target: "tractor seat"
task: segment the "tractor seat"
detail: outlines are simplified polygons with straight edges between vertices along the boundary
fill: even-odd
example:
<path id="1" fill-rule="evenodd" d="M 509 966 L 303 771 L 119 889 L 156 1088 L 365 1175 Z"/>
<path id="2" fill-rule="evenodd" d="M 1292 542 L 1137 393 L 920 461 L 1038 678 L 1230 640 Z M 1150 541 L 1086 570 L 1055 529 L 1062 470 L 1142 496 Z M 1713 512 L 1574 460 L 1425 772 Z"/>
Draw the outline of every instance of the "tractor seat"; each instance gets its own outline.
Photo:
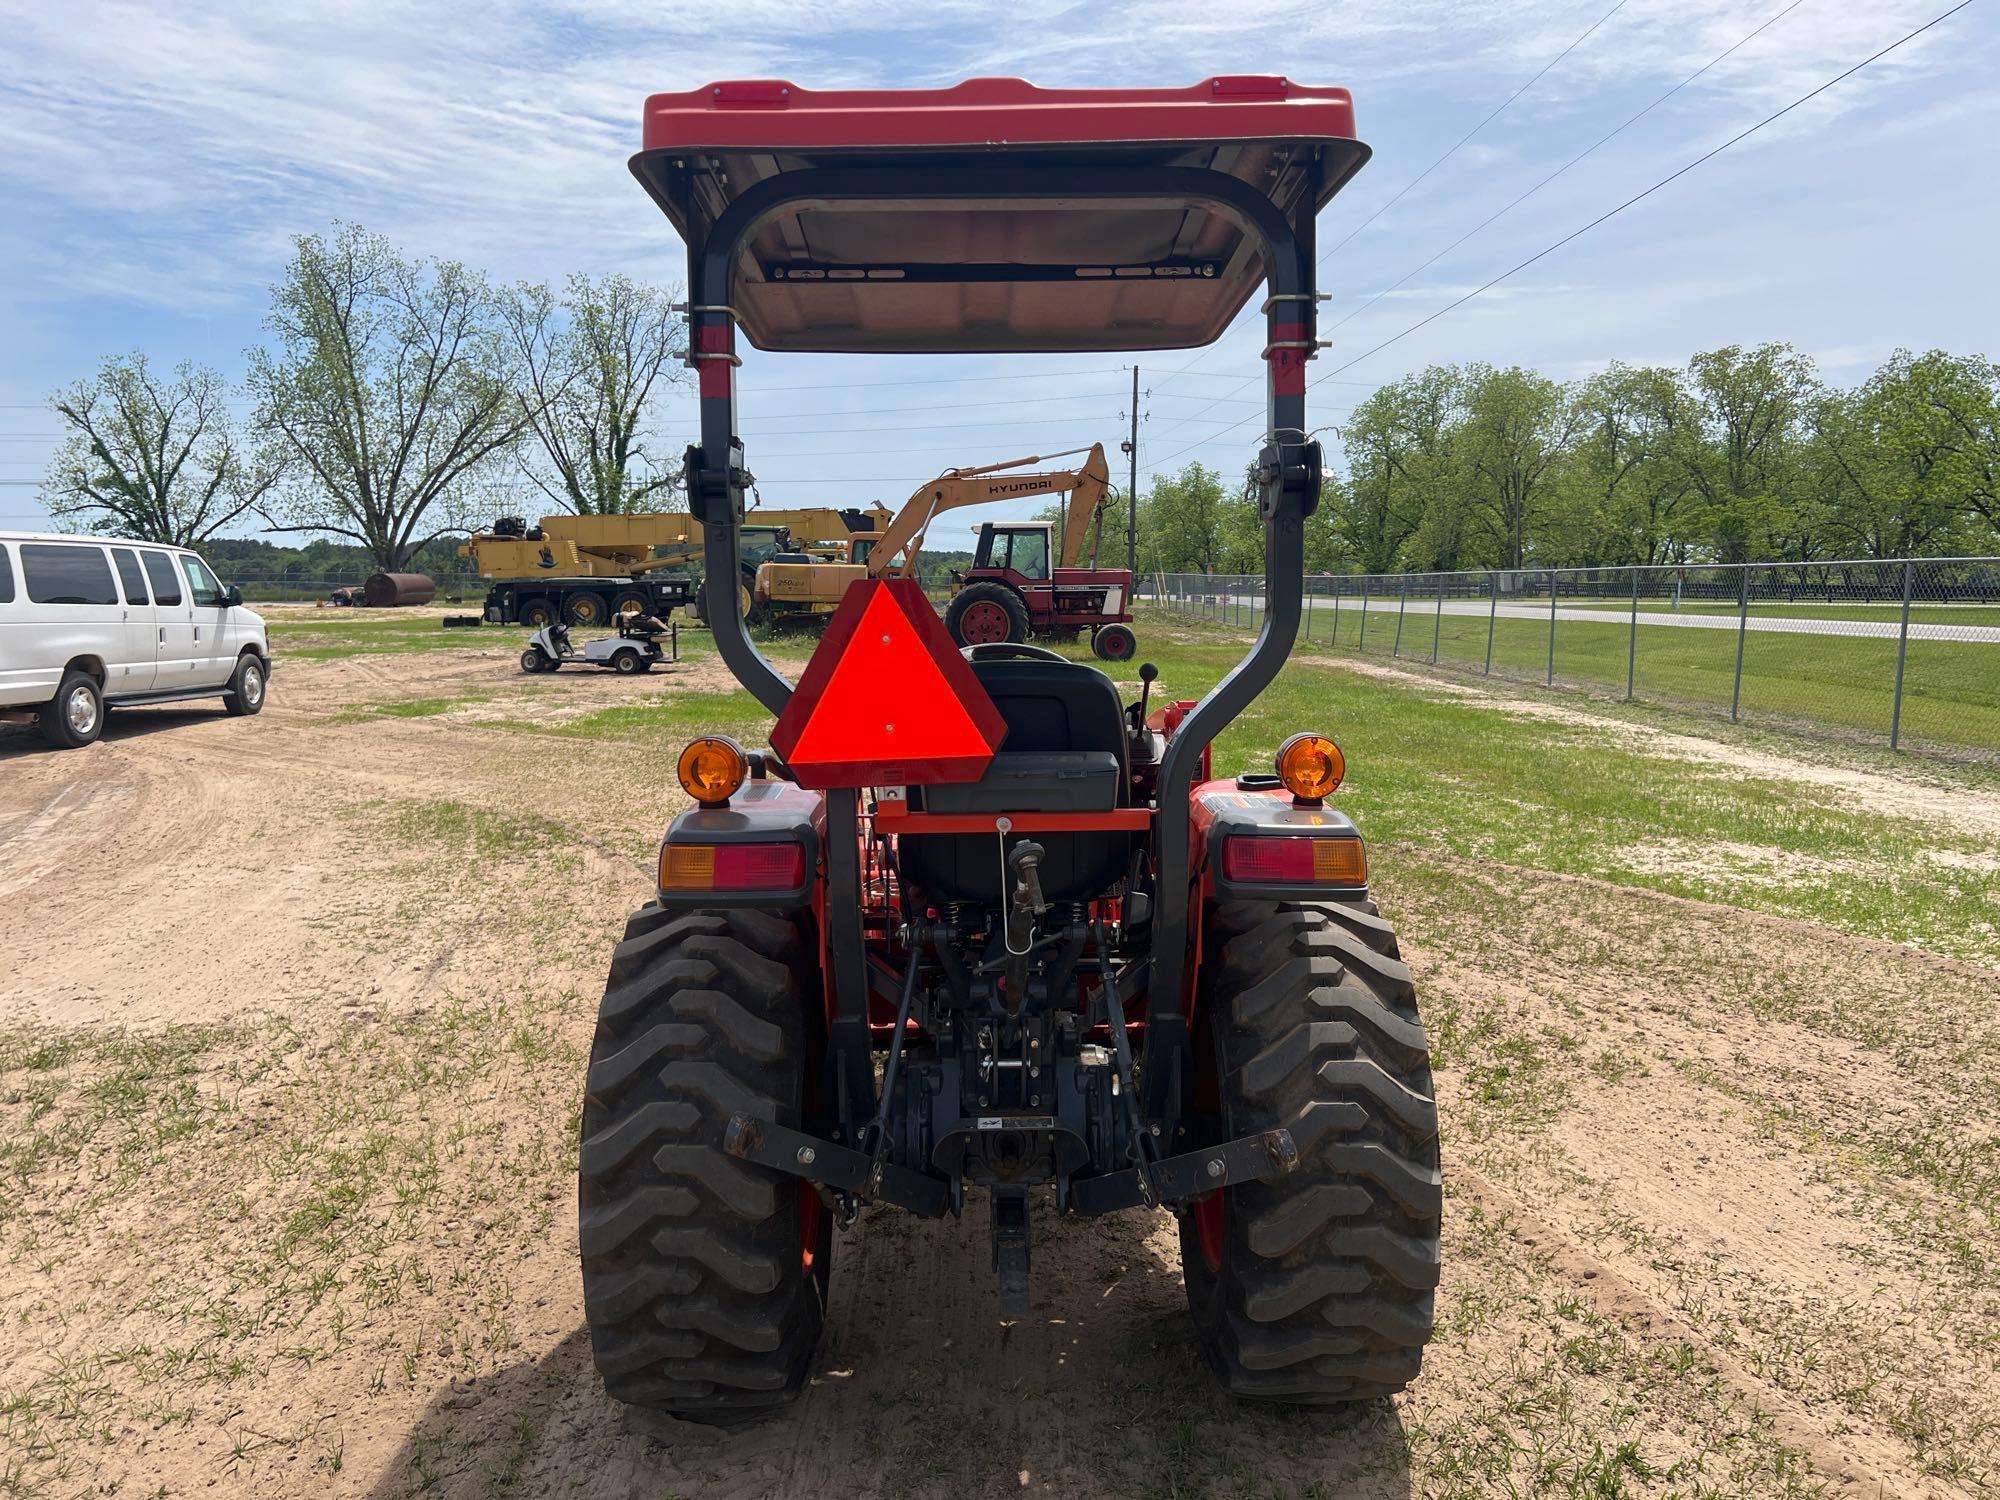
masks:
<path id="1" fill-rule="evenodd" d="M 1105 812 L 1129 802 L 1127 722 L 1116 686 L 1096 668 L 1066 661 L 998 658 L 972 661 L 973 670 L 1009 728 L 1003 747 L 979 782 L 912 789 L 913 806 L 936 813 Z M 898 843 L 901 874 L 916 888 L 936 898 L 992 905 L 1001 899 L 999 840 L 983 834 L 904 836 Z M 1086 901 L 1101 895 L 1126 874 L 1131 858 L 1132 836 L 1125 832 L 1027 834 L 1046 849 L 1041 878 L 1046 897 L 1053 901 Z"/>

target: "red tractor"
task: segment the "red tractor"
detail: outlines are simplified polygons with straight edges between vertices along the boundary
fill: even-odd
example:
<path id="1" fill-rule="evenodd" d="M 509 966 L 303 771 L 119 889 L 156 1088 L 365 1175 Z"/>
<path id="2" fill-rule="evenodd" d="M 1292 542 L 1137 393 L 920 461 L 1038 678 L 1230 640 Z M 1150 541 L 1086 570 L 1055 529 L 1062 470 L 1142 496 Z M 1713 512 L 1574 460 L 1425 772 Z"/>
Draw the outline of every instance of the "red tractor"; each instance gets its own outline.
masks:
<path id="1" fill-rule="evenodd" d="M 1395 1393 L 1415 1376 L 1432 1327 L 1443 1191 L 1427 1041 L 1394 933 L 1369 897 L 1366 849 L 1353 821 L 1329 803 L 1345 767 L 1330 739 L 1293 734 L 1269 774 L 1213 777 L 1209 743 L 1279 672 L 1302 618 L 1303 527 L 1321 495 L 1321 455 L 1305 420 L 1306 365 L 1315 348 L 1315 215 L 1365 161 L 1347 93 L 1265 77 L 1219 77 L 1190 89 L 1052 90 L 991 78 L 932 92 L 811 92 L 777 82 L 735 82 L 649 100 L 636 175 L 686 238 L 701 429 L 686 470 L 713 591 L 734 585 L 747 474 L 736 422 L 737 350 L 1079 352 L 1203 346 L 1261 292 L 1269 419 L 1254 473 L 1264 525 L 1267 614 L 1247 657 L 1201 701 L 1153 702 L 1150 666 L 1132 704 L 1100 670 L 1016 641 L 954 648 L 914 581 L 854 581 L 796 687 L 759 655 L 729 596 L 709 610 L 722 658 L 776 718 L 769 752 L 698 738 L 679 759 L 695 807 L 673 820 L 660 849 L 657 896 L 629 919 L 600 1010 L 582 1117 L 579 1240 L 596 1367 L 614 1398 L 707 1422 L 735 1422 L 793 1398 L 809 1376 L 825 1313 L 835 1231 L 871 1202 L 938 1217 L 984 1200 L 1003 1318 L 1030 1309 L 1031 1211 L 1090 1216 L 1131 1208 L 1177 1215 L 1191 1316 L 1223 1387 L 1243 1397 L 1325 1406 Z"/>

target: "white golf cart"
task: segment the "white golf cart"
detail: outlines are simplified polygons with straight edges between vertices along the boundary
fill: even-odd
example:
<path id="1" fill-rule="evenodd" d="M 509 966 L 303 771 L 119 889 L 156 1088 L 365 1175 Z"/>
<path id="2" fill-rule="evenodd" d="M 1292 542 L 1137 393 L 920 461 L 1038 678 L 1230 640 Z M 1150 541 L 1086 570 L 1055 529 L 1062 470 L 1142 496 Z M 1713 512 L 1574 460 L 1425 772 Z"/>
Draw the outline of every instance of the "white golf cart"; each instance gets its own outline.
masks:
<path id="1" fill-rule="evenodd" d="M 617 635 L 585 642 L 580 648 L 572 643 L 568 626 L 553 622 L 535 631 L 520 658 L 521 669 L 528 674 L 554 673 L 567 663 L 610 669 L 622 675 L 637 675 L 651 670 L 657 664 L 678 660 L 677 627 L 629 613 L 616 616 Z"/>

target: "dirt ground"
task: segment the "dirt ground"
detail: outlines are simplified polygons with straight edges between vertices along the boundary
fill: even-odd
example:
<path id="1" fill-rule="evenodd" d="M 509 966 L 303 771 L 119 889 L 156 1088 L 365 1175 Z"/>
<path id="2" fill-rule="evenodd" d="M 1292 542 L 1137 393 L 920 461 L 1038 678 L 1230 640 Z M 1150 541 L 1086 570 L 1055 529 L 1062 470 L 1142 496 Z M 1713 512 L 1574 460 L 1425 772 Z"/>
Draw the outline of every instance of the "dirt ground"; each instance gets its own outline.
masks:
<path id="1" fill-rule="evenodd" d="M 1378 849 L 1382 901 L 1405 927 L 1438 1051 L 1448 1196 L 1439 1338 L 1407 1397 L 1339 1416 L 1257 1411 L 1215 1395 L 1192 1339 L 1170 1217 L 1038 1224 L 1034 1316 L 1004 1329 L 995 1318 L 982 1201 L 958 1224 L 872 1211 L 836 1247 L 827 1344 L 804 1402 L 776 1419 L 728 1432 L 627 1415 L 600 1393 L 580 1320 L 573 1171 L 582 1067 L 609 946 L 649 888 L 653 843 L 679 803 L 665 741 L 561 734 L 595 710 L 728 686 L 711 662 L 628 682 L 602 673 L 523 678 L 506 643 L 445 652 L 281 663 L 264 714 L 238 721 L 211 707 L 122 713 L 89 751 L 47 754 L 24 729 L 0 737 L 0 1495 L 984 1496 L 1035 1492 L 1151 1495 L 1989 1495 L 2000 1485 L 2000 1237 L 1988 1215 L 2000 1156 L 2000 974 L 1905 947 L 1613 885 Z M 2000 804 L 1859 771 L 1871 793 L 2000 836 Z"/>

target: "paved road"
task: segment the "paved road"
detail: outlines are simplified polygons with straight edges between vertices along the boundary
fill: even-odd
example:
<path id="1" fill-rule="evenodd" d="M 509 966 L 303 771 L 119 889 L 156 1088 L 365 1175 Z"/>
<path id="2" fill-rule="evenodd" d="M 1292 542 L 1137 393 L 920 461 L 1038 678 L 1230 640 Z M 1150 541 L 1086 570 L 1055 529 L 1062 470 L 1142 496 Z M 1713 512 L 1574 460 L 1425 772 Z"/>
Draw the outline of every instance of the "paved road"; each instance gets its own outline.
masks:
<path id="1" fill-rule="evenodd" d="M 1750 632 L 1895 639 L 1900 631 L 1900 621 L 1764 616 L 1751 613 L 1746 624 Z M 1643 625 L 1736 632 L 1739 618 L 1734 614 L 1711 614 L 1640 609 L 1637 620 Z M 2000 644 L 2000 626 L 1912 623 L 1909 628 L 1911 640 L 1967 643 Z M 1629 611 L 1559 605 L 1555 612 L 1559 620 L 1629 627 Z M 1550 611 L 1547 603 L 1502 603 L 1496 608 L 1500 618 L 1548 621 Z M 1492 607 L 1484 600 L 1445 600 L 1444 615 L 1486 617 Z M 1435 599 L 1411 599 L 1407 607 L 1408 616 L 1434 615 L 1439 607 Z M 1228 608 L 1242 607 L 1246 617 L 1261 604 L 1255 596 L 1220 596 Z M 1398 601 L 1378 598 L 1369 601 L 1370 616 L 1394 615 Z M 1306 601 L 1314 617 L 1333 611 L 1333 600 L 1321 597 Z M 1342 596 L 1341 612 L 1359 611 L 1361 600 Z"/>

